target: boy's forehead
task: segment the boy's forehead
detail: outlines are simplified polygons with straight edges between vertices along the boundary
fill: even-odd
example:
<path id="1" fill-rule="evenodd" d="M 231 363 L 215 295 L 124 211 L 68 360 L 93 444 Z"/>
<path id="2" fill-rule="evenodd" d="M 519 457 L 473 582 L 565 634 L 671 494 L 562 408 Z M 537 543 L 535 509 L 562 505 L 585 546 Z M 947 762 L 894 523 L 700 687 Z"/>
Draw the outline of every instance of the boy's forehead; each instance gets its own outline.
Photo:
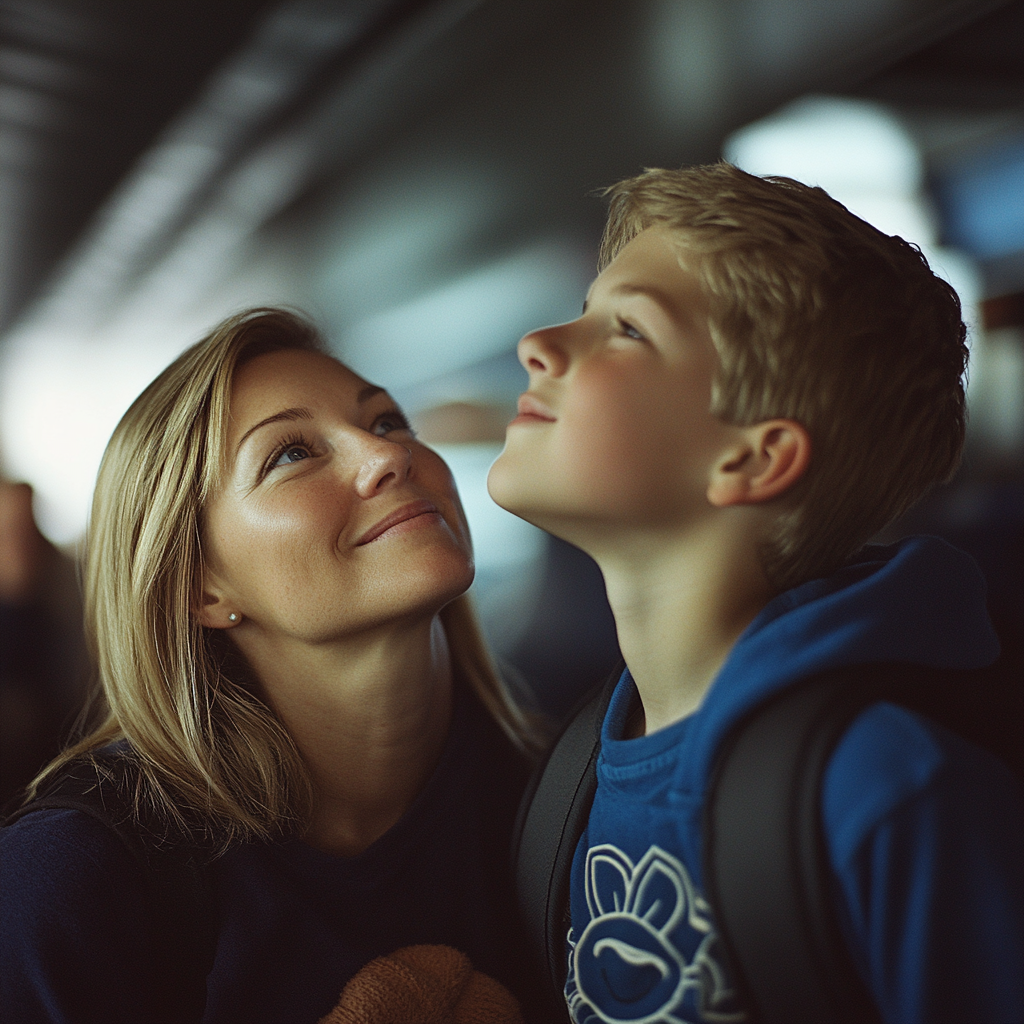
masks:
<path id="1" fill-rule="evenodd" d="M 696 312 L 702 320 L 706 315 L 706 301 L 697 276 L 686 264 L 685 257 L 678 241 L 666 227 L 652 226 L 641 232 L 628 242 L 592 284 L 587 300 L 599 292 L 610 294 L 640 294 L 651 298 L 673 315 L 687 322 L 692 321 Z"/>

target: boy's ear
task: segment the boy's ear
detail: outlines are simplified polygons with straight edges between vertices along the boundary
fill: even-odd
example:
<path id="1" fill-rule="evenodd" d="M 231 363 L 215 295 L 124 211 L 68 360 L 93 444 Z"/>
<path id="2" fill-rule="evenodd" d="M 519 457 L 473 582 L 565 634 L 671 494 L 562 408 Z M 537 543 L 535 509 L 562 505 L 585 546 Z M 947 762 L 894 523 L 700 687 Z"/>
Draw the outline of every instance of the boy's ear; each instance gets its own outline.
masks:
<path id="1" fill-rule="evenodd" d="M 203 586 L 199 605 L 195 612 L 197 621 L 205 627 L 219 629 L 229 629 L 238 625 L 243 618 L 226 593 L 220 583 L 212 573 L 204 573 Z"/>
<path id="2" fill-rule="evenodd" d="M 707 494 L 710 504 L 720 507 L 766 502 L 784 493 L 804 475 L 811 460 L 811 441 L 806 428 L 792 420 L 776 419 L 741 428 L 742 439 L 727 450 L 713 468 Z"/>

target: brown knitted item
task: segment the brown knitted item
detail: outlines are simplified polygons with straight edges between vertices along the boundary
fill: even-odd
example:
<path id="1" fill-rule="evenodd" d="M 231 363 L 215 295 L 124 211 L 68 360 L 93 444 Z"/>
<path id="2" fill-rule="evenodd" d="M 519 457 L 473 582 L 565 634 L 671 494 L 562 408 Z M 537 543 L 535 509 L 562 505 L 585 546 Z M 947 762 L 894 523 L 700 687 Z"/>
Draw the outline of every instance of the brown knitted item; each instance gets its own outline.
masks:
<path id="1" fill-rule="evenodd" d="M 346 985 L 335 1008 L 320 1020 L 318 1024 L 524 1024 L 517 1001 L 499 982 L 475 970 L 465 954 L 445 945 L 417 945 L 403 948 L 374 960 L 361 969 Z"/>

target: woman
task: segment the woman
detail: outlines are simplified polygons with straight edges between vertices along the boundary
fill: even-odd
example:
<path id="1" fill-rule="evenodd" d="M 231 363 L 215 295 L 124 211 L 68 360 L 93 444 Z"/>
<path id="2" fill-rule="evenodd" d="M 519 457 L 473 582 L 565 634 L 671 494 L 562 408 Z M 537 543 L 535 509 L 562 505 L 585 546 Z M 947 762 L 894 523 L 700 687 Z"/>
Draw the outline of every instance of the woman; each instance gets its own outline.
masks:
<path id="1" fill-rule="evenodd" d="M 230 319 L 172 363 L 136 400 L 112 435 L 99 473 L 87 543 L 85 620 L 107 715 L 100 725 L 43 772 L 34 790 L 43 792 L 85 758 L 97 766 L 104 809 L 123 805 L 147 852 L 140 860 L 110 827 L 78 809 L 36 809 L 4 830 L 4 1006 L 13 1021 L 315 1021 L 332 1009 L 345 985 L 373 958 L 421 944 L 450 946 L 521 996 L 526 992 L 505 867 L 508 835 L 530 739 L 529 727 L 493 671 L 465 596 L 474 572 L 468 531 L 450 473 L 440 457 L 417 440 L 393 399 L 324 353 L 313 327 L 289 312 L 260 308 Z M 190 878 L 201 893 L 194 902 L 179 896 Z"/>

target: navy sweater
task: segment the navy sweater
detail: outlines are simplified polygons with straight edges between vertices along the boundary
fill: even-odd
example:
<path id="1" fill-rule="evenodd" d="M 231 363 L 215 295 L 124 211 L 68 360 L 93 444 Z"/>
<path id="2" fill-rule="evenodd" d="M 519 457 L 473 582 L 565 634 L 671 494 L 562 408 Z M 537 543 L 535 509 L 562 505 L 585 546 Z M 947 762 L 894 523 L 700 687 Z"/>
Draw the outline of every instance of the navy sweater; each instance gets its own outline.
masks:
<path id="1" fill-rule="evenodd" d="M 412 944 L 441 942 L 467 953 L 476 968 L 502 981 L 530 1007 L 532 993 L 514 915 L 507 871 L 508 838 L 524 773 L 516 754 L 476 699 L 464 693 L 457 698 L 450 735 L 438 767 L 413 806 L 393 828 L 357 857 L 331 856 L 296 840 L 236 846 L 210 868 L 217 938 L 202 1022 L 255 1024 L 312 1024 L 334 1006 L 347 980 L 372 958 Z M 0 833 L 3 902 L 0 962 L 4 1019 L 14 1022 L 137 1023 L 161 1019 L 161 1008 L 152 1004 L 160 981 L 152 977 L 160 921 L 152 919 L 142 871 L 111 831 L 79 811 L 45 810 L 31 813 Z"/>

